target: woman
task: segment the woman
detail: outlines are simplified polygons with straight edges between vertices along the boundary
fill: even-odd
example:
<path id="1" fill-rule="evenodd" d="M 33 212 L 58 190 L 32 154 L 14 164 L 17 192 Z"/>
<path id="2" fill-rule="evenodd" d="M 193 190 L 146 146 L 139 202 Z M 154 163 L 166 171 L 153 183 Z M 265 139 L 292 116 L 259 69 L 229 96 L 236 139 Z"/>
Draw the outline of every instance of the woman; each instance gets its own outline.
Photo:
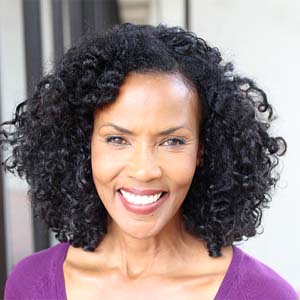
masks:
<path id="1" fill-rule="evenodd" d="M 135 25 L 127 23 L 113 28 L 104 34 L 85 38 L 81 43 L 68 51 L 52 73 L 39 83 L 33 96 L 19 105 L 13 120 L 3 124 L 1 143 L 12 145 L 12 154 L 5 162 L 6 169 L 26 178 L 30 188 L 29 195 L 36 213 L 55 232 L 60 244 L 27 257 L 17 264 L 6 283 L 5 299 L 205 299 L 230 300 L 253 299 L 257 300 L 276 299 L 296 300 L 296 294 L 289 284 L 271 269 L 232 244 L 254 235 L 261 222 L 262 211 L 271 200 L 268 192 L 276 183 L 278 176 L 273 170 L 287 146 L 283 138 L 270 136 L 268 130 L 272 117 L 272 109 L 263 91 L 252 81 L 235 74 L 231 63 L 224 63 L 218 50 L 209 46 L 194 34 L 178 27 Z M 7 126 L 13 126 L 14 130 L 9 132 Z"/>

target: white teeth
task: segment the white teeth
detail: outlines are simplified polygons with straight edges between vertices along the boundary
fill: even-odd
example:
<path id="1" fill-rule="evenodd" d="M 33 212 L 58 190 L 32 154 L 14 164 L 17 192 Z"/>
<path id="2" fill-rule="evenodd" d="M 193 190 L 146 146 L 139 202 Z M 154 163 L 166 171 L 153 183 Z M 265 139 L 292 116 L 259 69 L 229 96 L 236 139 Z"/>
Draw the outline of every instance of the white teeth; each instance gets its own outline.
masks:
<path id="1" fill-rule="evenodd" d="M 140 196 L 142 195 L 136 195 L 125 191 L 121 189 L 122 190 L 120 190 L 125 199 L 129 202 L 135 204 L 144 205 L 152 203 L 158 200 L 160 197 L 162 193 L 163 192 L 158 193 L 158 194 L 146 196 L 147 195 Z"/>

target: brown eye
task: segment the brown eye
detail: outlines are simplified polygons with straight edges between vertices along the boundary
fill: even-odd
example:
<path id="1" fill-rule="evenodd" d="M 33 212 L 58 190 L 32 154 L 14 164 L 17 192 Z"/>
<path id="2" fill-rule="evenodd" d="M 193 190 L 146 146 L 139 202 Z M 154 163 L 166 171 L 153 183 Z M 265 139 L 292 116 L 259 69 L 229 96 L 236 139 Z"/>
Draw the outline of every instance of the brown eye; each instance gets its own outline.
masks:
<path id="1" fill-rule="evenodd" d="M 119 136 L 113 136 L 106 138 L 105 142 L 106 141 L 108 143 L 120 145 L 122 145 L 126 144 L 126 140 L 123 138 Z"/>
<path id="2" fill-rule="evenodd" d="M 185 143 L 185 141 L 181 139 L 177 138 L 173 138 L 166 140 L 164 143 L 168 142 L 168 145 L 166 146 L 177 146 L 184 145 Z"/>

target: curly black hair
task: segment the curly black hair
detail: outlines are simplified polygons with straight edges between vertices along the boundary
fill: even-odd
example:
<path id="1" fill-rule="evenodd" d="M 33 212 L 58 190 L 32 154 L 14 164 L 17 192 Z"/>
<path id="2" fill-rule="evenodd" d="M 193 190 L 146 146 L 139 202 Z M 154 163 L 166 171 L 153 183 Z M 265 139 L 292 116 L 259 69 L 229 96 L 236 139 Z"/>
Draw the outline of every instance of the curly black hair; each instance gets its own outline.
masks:
<path id="1" fill-rule="evenodd" d="M 210 256 L 221 256 L 221 247 L 256 235 L 261 222 L 262 212 L 271 200 L 270 191 L 280 177 L 276 169 L 280 156 L 286 152 L 286 141 L 281 137 L 271 137 L 268 131 L 271 123 L 274 119 L 272 107 L 268 102 L 265 92 L 252 80 L 236 74 L 232 63 L 224 62 L 218 49 L 210 46 L 195 34 L 180 27 L 126 24 L 112 26 L 106 33 L 86 36 L 76 45 L 69 49 L 50 74 L 45 75 L 37 85 L 33 96 L 18 105 L 12 120 L 1 124 L 0 140 L 2 148 L 8 147 L 13 151 L 2 162 L 4 169 L 26 179 L 29 185 L 29 195 L 36 216 L 43 219 L 58 240 L 92 252 L 100 243 L 107 231 L 107 212 L 99 198 L 93 180 L 91 168 L 91 141 L 94 111 L 114 101 L 127 74 L 131 72 L 164 74 L 179 73 L 196 89 L 202 106 L 200 138 L 204 144 L 203 165 L 197 167 L 190 188 L 182 206 L 183 221 L 187 230 L 205 242 Z"/>

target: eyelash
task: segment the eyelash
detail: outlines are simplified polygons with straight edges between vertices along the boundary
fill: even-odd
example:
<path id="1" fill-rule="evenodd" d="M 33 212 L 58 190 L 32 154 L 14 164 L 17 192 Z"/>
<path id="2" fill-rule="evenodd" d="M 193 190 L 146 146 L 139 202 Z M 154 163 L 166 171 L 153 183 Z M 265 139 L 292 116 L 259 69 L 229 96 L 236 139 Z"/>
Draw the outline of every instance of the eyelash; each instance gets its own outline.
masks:
<path id="1" fill-rule="evenodd" d="M 125 141 L 125 140 L 123 137 L 119 136 L 110 136 L 105 139 L 105 142 L 108 143 L 115 144 L 120 146 L 122 145 L 126 145 L 122 143 L 116 143 L 112 141 L 115 139 L 121 139 Z M 169 145 L 167 146 L 172 146 L 176 147 L 186 144 L 184 140 L 183 139 L 175 138 L 171 138 L 164 141 L 164 142 L 172 140 L 172 141 L 176 141 L 178 143 L 180 144 L 173 145 Z"/>

